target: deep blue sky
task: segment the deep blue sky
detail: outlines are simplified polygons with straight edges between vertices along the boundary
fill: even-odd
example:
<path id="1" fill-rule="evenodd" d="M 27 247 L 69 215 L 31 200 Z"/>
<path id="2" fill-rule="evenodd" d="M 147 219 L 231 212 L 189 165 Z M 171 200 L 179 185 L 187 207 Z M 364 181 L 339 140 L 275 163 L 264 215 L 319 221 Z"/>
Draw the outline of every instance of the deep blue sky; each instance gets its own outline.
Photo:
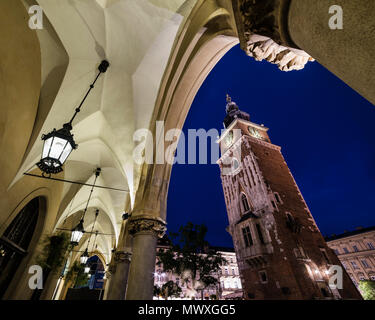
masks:
<path id="1" fill-rule="evenodd" d="M 200 89 L 190 110 L 184 128 L 185 133 L 190 129 L 222 129 L 222 123 L 225 116 L 225 93 L 229 93 L 240 108 L 249 113 L 252 121 L 270 127 L 269 134 L 272 142 L 282 147 L 282 152 L 323 235 L 328 235 L 354 229 L 354 227 L 375 225 L 374 201 L 375 197 L 375 107 L 323 67 L 318 62 L 310 63 L 302 71 L 280 72 L 277 67 L 266 62 L 256 62 L 236 46 L 217 64 Z M 233 246 L 231 238 L 225 229 L 228 224 L 218 165 L 177 165 L 173 167 L 168 199 L 167 216 L 169 231 L 177 231 L 179 227 L 189 221 L 199 224 L 204 223 L 208 228 L 207 240 L 213 245 L 222 246 Z"/>

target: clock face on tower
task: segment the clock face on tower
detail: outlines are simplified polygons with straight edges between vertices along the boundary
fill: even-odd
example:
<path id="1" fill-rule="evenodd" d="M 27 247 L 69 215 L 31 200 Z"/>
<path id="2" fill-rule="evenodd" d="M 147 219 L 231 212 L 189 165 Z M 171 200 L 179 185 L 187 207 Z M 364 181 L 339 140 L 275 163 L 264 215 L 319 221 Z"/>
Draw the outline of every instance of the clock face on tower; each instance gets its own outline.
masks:
<path id="1" fill-rule="evenodd" d="M 250 126 L 249 125 L 248 130 L 251 136 L 253 136 L 253 137 L 258 139 L 262 138 L 261 134 L 259 132 L 256 128 Z"/>

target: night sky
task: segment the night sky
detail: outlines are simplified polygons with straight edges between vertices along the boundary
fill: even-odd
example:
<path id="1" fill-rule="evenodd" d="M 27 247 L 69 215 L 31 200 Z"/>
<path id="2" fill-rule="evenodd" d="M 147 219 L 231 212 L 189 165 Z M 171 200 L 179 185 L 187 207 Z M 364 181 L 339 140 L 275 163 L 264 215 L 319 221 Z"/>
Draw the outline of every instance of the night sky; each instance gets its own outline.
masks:
<path id="1" fill-rule="evenodd" d="M 323 235 L 338 234 L 359 226 L 365 227 L 375 225 L 375 212 L 373 208 L 375 196 L 375 111 L 375 107 L 317 62 L 309 63 L 303 71 L 281 72 L 276 66 L 266 62 L 256 62 L 236 46 L 217 64 L 200 89 L 191 108 L 185 123 L 184 130 L 203 128 L 207 130 L 214 128 L 221 130 L 225 112 L 225 96 L 228 91 L 241 110 L 250 113 L 251 121 L 268 127 L 272 143 L 281 146 L 284 157 Z M 167 218 L 169 231 L 177 231 L 179 227 L 189 221 L 198 224 L 206 224 L 208 228 L 207 239 L 211 245 L 233 247 L 231 238 L 225 229 L 228 224 L 226 209 L 221 184 L 219 168 L 216 164 L 200 165 L 184 165 L 176 164 L 173 168 L 168 197 Z"/>

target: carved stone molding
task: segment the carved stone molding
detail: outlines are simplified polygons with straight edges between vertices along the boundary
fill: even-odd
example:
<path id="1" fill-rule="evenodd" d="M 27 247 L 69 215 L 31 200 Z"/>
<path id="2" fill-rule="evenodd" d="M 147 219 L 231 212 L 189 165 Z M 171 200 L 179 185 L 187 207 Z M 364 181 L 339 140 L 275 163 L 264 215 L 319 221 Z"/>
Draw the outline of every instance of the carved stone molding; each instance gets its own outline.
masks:
<path id="1" fill-rule="evenodd" d="M 131 255 L 133 255 L 129 252 L 123 251 L 116 251 L 114 254 L 114 261 L 116 264 L 119 263 L 126 262 L 130 262 L 131 260 Z"/>
<path id="2" fill-rule="evenodd" d="M 148 216 L 136 216 L 132 218 L 131 218 L 129 222 L 130 224 L 129 233 L 134 236 L 141 233 L 145 233 L 154 235 L 156 237 L 162 238 L 164 235 L 166 231 L 166 222 L 159 218 Z"/>
<path id="3" fill-rule="evenodd" d="M 288 32 L 288 13 L 290 4 L 290 0 L 232 0 L 234 12 L 238 30 L 240 34 L 240 38 L 247 32 L 264 36 L 270 38 L 276 42 L 277 44 L 289 47 L 298 48 L 291 39 Z"/>
<path id="4" fill-rule="evenodd" d="M 246 45 L 245 51 L 247 55 L 252 57 L 258 61 L 266 60 L 272 64 L 276 64 L 281 71 L 285 71 L 300 70 L 304 68 L 307 63 L 315 60 L 305 52 L 301 50 L 285 47 L 276 43 L 271 39 L 266 37 L 253 34 L 247 32 L 245 33 Z"/>
<path id="5" fill-rule="evenodd" d="M 289 36 L 287 20 L 290 0 L 232 0 L 233 8 L 237 26 L 238 34 L 242 49 L 250 56 L 259 61 L 265 60 L 278 66 L 280 70 L 285 71 L 299 70 L 303 69 L 307 62 L 315 60 L 305 52 L 299 49 Z"/>

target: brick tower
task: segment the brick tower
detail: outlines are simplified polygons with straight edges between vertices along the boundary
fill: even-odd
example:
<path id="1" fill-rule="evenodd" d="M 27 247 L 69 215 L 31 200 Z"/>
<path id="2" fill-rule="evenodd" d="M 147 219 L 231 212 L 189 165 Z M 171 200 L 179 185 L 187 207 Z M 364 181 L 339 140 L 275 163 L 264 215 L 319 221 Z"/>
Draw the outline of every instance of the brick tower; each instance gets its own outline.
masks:
<path id="1" fill-rule="evenodd" d="M 269 128 L 250 122 L 250 115 L 240 110 L 228 95 L 224 125 L 225 129 L 219 140 L 222 156 L 218 161 L 221 171 L 221 176 L 229 223 L 228 230 L 232 237 L 238 261 L 245 299 L 361 299 L 360 295 L 347 274 L 342 267 L 343 283 L 342 289 L 331 289 L 329 285 L 330 269 L 332 265 L 342 266 L 337 257 L 327 245 L 318 228 L 284 159 L 280 147 L 272 144 L 267 133 Z"/>

